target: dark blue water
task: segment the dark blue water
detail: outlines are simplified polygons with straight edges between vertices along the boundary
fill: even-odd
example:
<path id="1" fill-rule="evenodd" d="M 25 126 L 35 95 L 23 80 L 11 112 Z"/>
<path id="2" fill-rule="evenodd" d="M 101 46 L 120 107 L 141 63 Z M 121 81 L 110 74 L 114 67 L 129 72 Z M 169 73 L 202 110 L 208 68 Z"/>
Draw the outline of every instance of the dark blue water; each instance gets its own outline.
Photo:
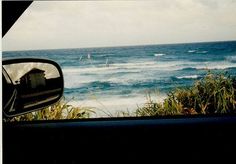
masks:
<path id="1" fill-rule="evenodd" d="M 67 100 L 77 105 L 86 106 L 91 106 L 102 109 L 130 109 L 137 108 L 137 105 L 141 106 L 145 101 L 146 92 L 156 90 L 157 95 L 156 99 L 163 99 L 167 92 L 177 87 L 183 87 L 192 85 L 194 81 L 201 78 L 210 70 L 213 72 L 226 72 L 233 76 L 236 76 L 236 41 L 228 42 L 195 43 L 187 44 L 152 45 L 138 46 L 117 47 L 101 48 L 68 49 L 50 50 L 24 51 L 3 52 L 3 58 L 10 57 L 37 57 L 51 59 L 59 63 L 63 70 L 65 82 L 65 90 L 64 94 Z"/>

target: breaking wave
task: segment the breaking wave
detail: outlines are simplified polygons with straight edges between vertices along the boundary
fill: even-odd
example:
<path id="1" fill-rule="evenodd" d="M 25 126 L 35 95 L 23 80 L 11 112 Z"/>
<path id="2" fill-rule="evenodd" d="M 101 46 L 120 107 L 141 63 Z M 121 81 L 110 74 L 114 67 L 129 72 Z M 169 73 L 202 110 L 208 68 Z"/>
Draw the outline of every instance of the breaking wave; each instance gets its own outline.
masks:
<path id="1" fill-rule="evenodd" d="M 156 57 L 163 56 L 167 54 L 159 53 L 157 53 L 153 55 Z"/>
<path id="2" fill-rule="evenodd" d="M 196 79 L 200 77 L 197 75 L 188 75 L 186 76 L 178 76 L 175 78 L 180 79 Z"/>

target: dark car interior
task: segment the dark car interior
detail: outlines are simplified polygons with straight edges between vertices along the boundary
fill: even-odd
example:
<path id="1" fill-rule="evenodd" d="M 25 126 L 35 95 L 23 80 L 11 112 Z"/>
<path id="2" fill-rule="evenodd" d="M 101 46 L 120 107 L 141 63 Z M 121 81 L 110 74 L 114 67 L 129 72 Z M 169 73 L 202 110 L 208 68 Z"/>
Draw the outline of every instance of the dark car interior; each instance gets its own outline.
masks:
<path id="1" fill-rule="evenodd" d="M 236 133 L 236 115 L 207 115 L 180 116 L 152 117 L 137 117 L 85 119 L 63 120 L 32 121 L 20 122 L 2 122 L 3 163 L 9 164 L 16 163 L 64 163 L 68 164 L 96 162 L 97 163 L 114 163 L 116 162 L 123 163 L 127 162 L 132 163 L 142 162 L 143 163 L 154 163 L 175 161 L 175 163 L 184 161 L 190 163 L 197 161 L 203 163 L 207 160 L 211 162 L 220 160 L 226 163 L 235 161 Z M 2 1 L 2 38 L 32 2 L 30 1 Z M 19 60 L 3 61 L 2 64 L 7 64 L 23 62 L 39 62 L 39 60 L 22 59 L 22 61 Z M 3 100 L 7 102 L 6 98 L 11 97 L 4 94 L 14 91 L 11 90 L 4 91 L 5 87 L 3 85 Z M 11 117 L 11 114 L 6 115 L 3 110 L 3 118 Z M 58 100 L 58 98 L 54 101 L 43 104 L 45 106 Z M 40 109 L 42 106 L 34 106 L 34 108 Z M 60 95 L 63 90 L 63 86 L 61 86 Z M 17 112 L 22 112 L 23 108 Z M 64 84 L 62 80 L 60 84 Z"/>

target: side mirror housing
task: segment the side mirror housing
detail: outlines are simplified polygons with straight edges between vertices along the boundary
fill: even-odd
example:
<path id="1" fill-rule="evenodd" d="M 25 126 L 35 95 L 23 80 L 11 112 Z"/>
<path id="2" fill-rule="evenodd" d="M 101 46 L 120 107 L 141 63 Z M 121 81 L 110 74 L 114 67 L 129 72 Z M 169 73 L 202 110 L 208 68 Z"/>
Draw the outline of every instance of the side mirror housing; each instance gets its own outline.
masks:
<path id="1" fill-rule="evenodd" d="M 60 100 L 63 94 L 64 86 L 63 75 L 60 66 L 55 62 L 50 60 L 42 59 L 38 59 L 27 58 L 23 59 L 17 59 L 3 60 L 2 63 L 2 82 L 3 94 L 2 92 L 3 100 L 3 114 L 7 117 L 12 117 L 44 108 L 57 102 Z"/>

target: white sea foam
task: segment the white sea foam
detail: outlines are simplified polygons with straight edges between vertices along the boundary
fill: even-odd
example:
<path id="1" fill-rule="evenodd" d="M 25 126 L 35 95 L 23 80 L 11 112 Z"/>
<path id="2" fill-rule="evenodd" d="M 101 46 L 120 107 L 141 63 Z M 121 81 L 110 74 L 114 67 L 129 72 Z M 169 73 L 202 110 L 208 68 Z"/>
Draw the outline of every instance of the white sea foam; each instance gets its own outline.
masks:
<path id="1" fill-rule="evenodd" d="M 68 68 L 64 68 L 63 71 L 62 69 L 63 73 L 87 73 L 100 72 L 118 69 L 117 67 L 93 67 L 81 68 L 67 67 Z"/>
<path id="2" fill-rule="evenodd" d="M 132 113 L 139 107 L 140 107 L 144 106 L 147 101 L 145 95 L 131 95 L 128 97 L 123 97 L 113 96 L 109 96 L 109 98 L 96 98 L 98 99 L 92 98 L 80 101 L 73 101 L 69 102 L 70 105 L 82 107 L 91 107 L 92 110 L 96 112 L 96 114 L 93 114 L 92 117 L 109 117 L 110 115 L 115 116 L 117 116 L 117 113 L 120 112 L 128 112 Z M 155 96 L 155 101 L 160 102 L 162 102 L 166 96 L 166 95 L 162 94 L 164 95 L 159 95 L 157 99 Z"/>
<path id="3" fill-rule="evenodd" d="M 188 75 L 186 76 L 179 76 L 176 78 L 181 79 L 196 79 L 200 76 L 196 75 Z"/>
<path id="4" fill-rule="evenodd" d="M 232 68 L 236 67 L 236 63 L 232 63 L 223 61 L 224 62 L 213 62 L 205 63 L 204 65 L 204 63 L 200 65 L 197 65 L 195 68 L 199 70 L 202 69 L 211 70 L 215 69 L 219 69 L 220 71 L 220 69 L 224 70 L 222 69 Z"/>
<path id="5" fill-rule="evenodd" d="M 163 56 L 167 54 L 159 53 L 157 53 L 153 55 L 156 57 Z"/>
<path id="6" fill-rule="evenodd" d="M 149 70 L 162 71 L 172 71 L 181 70 L 185 68 L 189 68 L 189 67 L 197 69 L 225 69 L 229 68 L 236 67 L 236 63 L 232 63 L 228 61 L 212 62 L 194 62 L 176 61 L 172 61 L 168 62 L 149 62 L 140 64 L 134 63 L 136 64 L 130 63 L 132 64 L 127 63 L 122 66 L 124 67 L 120 67 L 118 68 L 133 69 L 143 70 L 145 69 Z"/>
<path id="7" fill-rule="evenodd" d="M 189 50 L 188 53 L 192 53 L 196 52 L 196 50 Z"/>
<path id="8" fill-rule="evenodd" d="M 110 64 L 109 67 L 96 67 L 78 68 L 68 67 L 63 69 L 63 73 L 66 74 L 70 73 L 77 74 L 95 73 L 96 74 L 107 73 L 126 72 L 130 72 L 132 71 L 137 72 L 137 70 L 149 69 L 164 70 L 176 70 L 184 68 L 184 66 L 183 68 L 184 62 L 182 61 L 162 62 L 148 61 L 150 62 L 142 62 L 132 63 L 120 63 Z"/>
<path id="9" fill-rule="evenodd" d="M 195 53 L 204 54 L 208 52 L 209 51 L 198 51 Z"/>
<path id="10" fill-rule="evenodd" d="M 146 83 L 151 82 L 155 80 L 159 80 L 163 77 L 158 77 L 152 78 L 154 77 L 149 77 L 139 74 L 135 75 L 131 75 L 133 76 L 125 75 L 122 77 L 112 77 L 107 79 L 103 81 L 103 80 L 100 82 L 116 83 L 114 84 L 124 85 L 128 85 L 140 83 Z"/>
<path id="11" fill-rule="evenodd" d="M 65 78 L 64 82 L 65 88 L 78 88 L 84 86 L 89 83 L 96 81 L 99 78 L 97 77 L 83 76 L 77 75 L 75 76 L 67 75 L 65 73 L 64 80 Z"/>
<path id="12" fill-rule="evenodd" d="M 157 64 L 156 63 L 151 61 L 152 62 L 147 62 L 127 63 L 120 63 L 110 64 L 109 67 L 105 67 L 102 65 L 100 65 L 96 67 L 95 66 L 91 67 L 91 66 L 84 68 L 83 67 L 79 68 L 71 67 L 67 67 L 63 69 L 63 73 L 99 73 L 108 71 L 112 71 L 120 69 L 138 68 L 153 65 Z"/>
<path id="13" fill-rule="evenodd" d="M 236 56 L 229 56 L 225 57 L 226 61 L 235 62 L 236 62 Z"/>
<path id="14" fill-rule="evenodd" d="M 144 62 L 139 62 L 125 63 L 115 63 L 111 65 L 114 66 L 121 67 L 134 66 L 140 66 L 153 65 L 158 63 L 154 61 L 146 61 Z"/>
<path id="15" fill-rule="evenodd" d="M 123 68 L 130 69 L 148 69 L 155 68 L 157 70 L 164 70 L 168 69 L 166 70 L 178 69 L 178 67 L 180 67 L 185 63 L 182 61 L 173 61 L 165 62 L 160 61 L 156 62 L 149 62 L 130 65 L 130 64 L 127 65 Z"/>
<path id="16" fill-rule="evenodd" d="M 158 62 L 150 61 L 152 62 L 136 63 L 118 63 L 108 68 L 107 67 L 101 68 L 67 68 L 63 69 L 65 81 L 65 88 L 76 88 L 81 87 L 89 83 L 98 81 L 100 82 L 104 82 L 120 84 L 127 85 L 138 82 L 143 83 L 153 79 L 152 72 L 165 71 L 172 71 L 181 70 L 185 68 L 191 68 L 199 70 L 212 70 L 217 69 L 221 70 L 229 68 L 236 68 L 236 63 L 232 63 L 228 61 L 216 62 L 187 62 L 187 63 L 182 61 L 176 62 L 178 61 L 172 62 Z M 195 74 L 190 76 L 182 76 L 176 77 L 179 79 L 193 78 L 193 79 L 198 77 Z M 147 75 L 140 72 L 145 70 L 151 73 L 151 74 Z M 118 76 L 114 73 L 123 73 Z M 162 77 L 155 77 L 155 79 Z"/>
<path id="17" fill-rule="evenodd" d="M 111 73 L 111 76 L 106 76 L 106 78 L 102 76 L 98 77 L 99 76 L 81 76 L 79 75 L 74 77 L 68 76 L 66 76 L 64 77 L 65 81 L 65 88 L 79 88 L 88 85 L 88 83 L 96 82 L 105 83 L 109 83 L 112 85 L 129 85 L 137 83 L 145 83 L 150 82 L 154 80 L 158 80 L 162 78 L 163 77 L 157 77 L 153 78 L 152 76 L 150 77 L 140 74 L 132 74 L 134 75 L 126 74 L 124 73 L 123 75 L 116 77 L 118 76 L 113 76 Z"/>

